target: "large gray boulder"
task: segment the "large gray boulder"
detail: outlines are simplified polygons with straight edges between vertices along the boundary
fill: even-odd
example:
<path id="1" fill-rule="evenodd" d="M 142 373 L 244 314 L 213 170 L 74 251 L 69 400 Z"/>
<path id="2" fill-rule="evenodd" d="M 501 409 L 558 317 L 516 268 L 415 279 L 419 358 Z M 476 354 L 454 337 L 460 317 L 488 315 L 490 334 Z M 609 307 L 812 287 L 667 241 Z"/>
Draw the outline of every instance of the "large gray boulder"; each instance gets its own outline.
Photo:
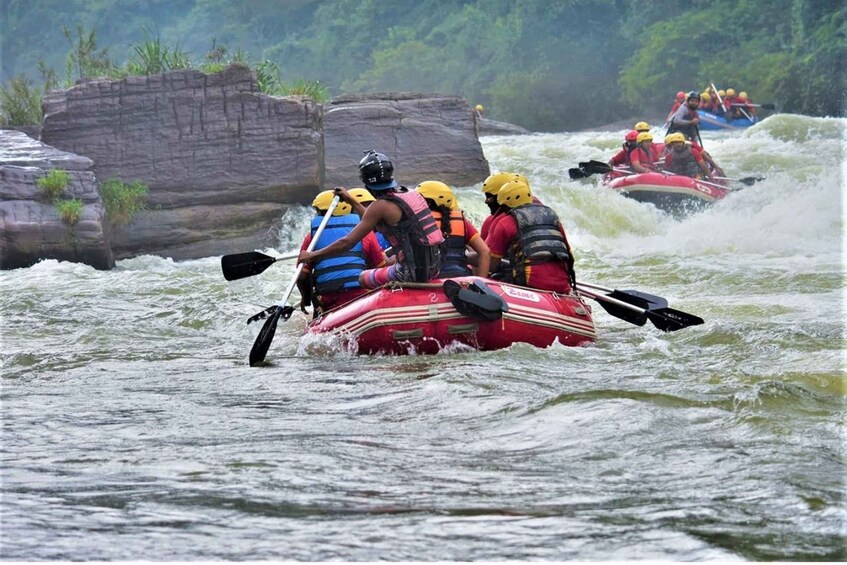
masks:
<path id="1" fill-rule="evenodd" d="M 304 97 L 275 97 L 259 93 L 254 73 L 243 65 L 234 65 L 215 75 L 189 70 L 114 80 L 96 78 L 45 96 L 41 140 L 57 149 L 89 158 L 73 166 L 73 192 L 85 195 L 86 211 L 77 229 L 88 249 L 112 246 L 87 262 L 107 269 L 117 259 L 143 254 L 168 256 L 179 260 L 243 251 L 277 244 L 277 234 L 287 208 L 296 204 L 309 204 L 317 191 L 337 185 L 358 186 L 357 165 L 364 151 L 373 148 L 392 156 L 398 180 L 409 187 L 432 178 L 458 187 L 481 182 L 490 172 L 478 138 L 473 113 L 464 97 L 395 93 L 342 96 L 324 107 Z M 53 209 L 31 190 L 28 196 L 4 186 L 5 217 L 15 219 L 3 225 L 3 242 L 22 241 L 6 249 L 41 251 L 43 257 L 67 257 L 53 231 L 41 233 L 45 241 L 38 243 L 36 227 Z M 127 225 L 105 225 L 94 178 L 101 183 L 113 177 L 125 182 L 139 181 L 150 187 L 146 210 L 137 213 Z M 3 175 L 20 179 L 3 183 L 30 184 L 47 169 L 26 171 L 7 168 Z M 31 219 L 30 235 L 22 240 L 19 231 Z M 20 146 L 25 154 L 31 140 Z"/>
<path id="2" fill-rule="evenodd" d="M 114 266 L 104 208 L 89 158 L 58 150 L 33 139 L 20 131 L 0 130 L 0 268 L 9 269 L 29 266 L 45 258 L 85 263 L 100 269 L 109 269 Z M 71 226 L 62 221 L 55 206 L 36 183 L 52 169 L 62 169 L 68 172 L 70 183 L 61 196 L 82 200 L 83 211 L 78 224 Z"/>
<path id="3" fill-rule="evenodd" d="M 322 183 L 321 107 L 309 99 L 298 97 L 273 97 L 258 92 L 254 75 L 248 67 L 236 64 L 217 74 L 188 70 L 114 80 L 101 79 L 85 81 L 67 90 L 52 92 L 45 97 L 41 139 L 50 145 L 92 158 L 99 182 L 115 177 L 126 182 L 141 181 L 149 186 L 148 210 L 137 214 L 129 224 L 113 229 L 112 246 L 117 259 L 147 253 L 183 259 L 214 255 L 276 244 L 269 236 L 269 227 L 280 218 L 287 204 L 307 202 Z"/>
<path id="4" fill-rule="evenodd" d="M 453 186 L 468 186 L 484 181 L 490 170 L 477 135 L 473 112 L 465 98 L 443 95 L 396 92 L 338 96 L 325 106 L 323 125 L 324 138 L 325 186 L 362 186 L 357 174 L 357 166 L 365 150 L 374 149 L 389 155 L 395 167 L 395 175 L 399 183 L 412 187 L 425 180 L 439 180 Z"/>

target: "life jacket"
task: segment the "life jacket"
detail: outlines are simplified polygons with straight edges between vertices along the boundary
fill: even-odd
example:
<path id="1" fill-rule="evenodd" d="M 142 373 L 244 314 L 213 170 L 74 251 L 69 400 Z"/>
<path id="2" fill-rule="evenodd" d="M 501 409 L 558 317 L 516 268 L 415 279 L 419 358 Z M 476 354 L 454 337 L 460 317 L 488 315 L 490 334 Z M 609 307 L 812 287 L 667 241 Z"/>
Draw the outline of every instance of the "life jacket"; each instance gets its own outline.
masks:
<path id="1" fill-rule="evenodd" d="M 473 273 L 468 267 L 465 253 L 466 243 L 465 220 L 463 212 L 459 210 L 452 210 L 449 215 L 449 221 L 450 231 L 449 235 L 444 234 L 445 240 L 441 245 L 441 267 L 439 276 L 444 277 L 467 276 Z M 442 226 L 442 213 L 435 210 L 431 211 L 437 225 Z"/>
<path id="2" fill-rule="evenodd" d="M 656 170 L 655 164 L 661 157 L 661 156 L 652 144 L 649 152 L 645 150 L 642 146 L 637 147 L 633 152 L 633 157 L 637 154 L 639 162 L 641 165 L 651 170 Z"/>
<path id="3" fill-rule="evenodd" d="M 380 221 L 376 229 L 384 234 L 394 249 L 398 251 L 398 262 L 409 275 L 405 280 L 412 282 L 425 282 L 437 276 L 440 268 L 440 245 L 444 242 L 444 238 L 423 196 L 405 187 L 401 187 L 397 190 L 387 190 L 375 197 L 391 201 L 400 207 L 403 215 L 398 225 L 392 226 Z"/>
<path id="4" fill-rule="evenodd" d="M 315 294 L 320 295 L 343 290 L 360 288 L 358 281 L 359 274 L 366 268 L 362 241 L 359 241 L 350 249 L 338 255 L 316 261 L 312 271 Z M 315 249 L 322 249 L 350 233 L 360 221 L 360 217 L 356 213 L 342 216 L 331 216 L 323 232 L 315 245 Z M 312 238 L 324 217 L 315 216 L 311 223 Z"/>
<path id="5" fill-rule="evenodd" d="M 681 175 L 698 178 L 702 172 L 696 160 L 690 147 L 686 147 L 684 151 L 678 152 L 671 150 L 666 158 L 666 170 Z"/>
<path id="6" fill-rule="evenodd" d="M 572 259 L 564 239 L 559 230 L 559 218 L 552 209 L 546 206 L 538 204 L 528 204 L 508 211 L 516 220 L 518 233 L 518 237 L 510 246 L 507 252 L 507 257 L 512 267 L 512 275 L 516 284 L 525 286 L 527 282 L 526 277 L 526 268 L 528 260 L 532 265 L 551 261 L 560 261 L 565 264 L 568 271 L 572 277 Z"/>

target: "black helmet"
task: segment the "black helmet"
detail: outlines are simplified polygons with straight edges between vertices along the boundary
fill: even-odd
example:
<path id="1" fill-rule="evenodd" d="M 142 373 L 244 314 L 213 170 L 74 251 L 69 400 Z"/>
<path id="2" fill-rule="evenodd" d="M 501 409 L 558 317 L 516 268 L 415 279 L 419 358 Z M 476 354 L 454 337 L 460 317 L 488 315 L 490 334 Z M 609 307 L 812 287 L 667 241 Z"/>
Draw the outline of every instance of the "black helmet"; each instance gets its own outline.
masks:
<path id="1" fill-rule="evenodd" d="M 399 186 L 393 178 L 393 172 L 394 168 L 392 162 L 386 155 L 379 153 L 374 150 L 370 150 L 365 153 L 358 166 L 359 176 L 367 189 L 379 191 Z"/>
<path id="2" fill-rule="evenodd" d="M 691 100 L 689 99 L 695 98 L 699 100 L 701 97 L 700 93 L 696 91 L 690 91 L 687 95 L 686 100 Z"/>

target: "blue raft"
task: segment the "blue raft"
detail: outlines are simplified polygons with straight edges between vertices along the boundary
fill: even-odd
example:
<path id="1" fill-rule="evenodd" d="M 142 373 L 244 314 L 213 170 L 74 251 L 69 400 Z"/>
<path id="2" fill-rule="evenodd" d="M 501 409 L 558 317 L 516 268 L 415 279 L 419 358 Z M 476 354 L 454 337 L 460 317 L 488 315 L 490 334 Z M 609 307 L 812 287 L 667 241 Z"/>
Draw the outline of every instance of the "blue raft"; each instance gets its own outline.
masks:
<path id="1" fill-rule="evenodd" d="M 745 129 L 753 125 L 758 122 L 758 118 L 752 115 L 752 119 L 742 118 L 729 120 L 717 114 L 708 111 L 698 110 L 698 114 L 700 118 L 699 129 L 706 131 L 726 130 L 739 129 Z"/>

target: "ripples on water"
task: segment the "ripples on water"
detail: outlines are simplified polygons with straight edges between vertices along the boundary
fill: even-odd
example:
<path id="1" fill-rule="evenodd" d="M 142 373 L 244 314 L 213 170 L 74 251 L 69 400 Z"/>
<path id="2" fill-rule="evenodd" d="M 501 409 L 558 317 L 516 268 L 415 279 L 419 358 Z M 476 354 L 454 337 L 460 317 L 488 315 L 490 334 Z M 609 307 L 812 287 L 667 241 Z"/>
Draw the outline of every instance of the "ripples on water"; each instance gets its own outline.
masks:
<path id="1" fill-rule="evenodd" d="M 632 559 L 707 560 L 839 560 L 845 557 L 843 229 L 844 121 L 778 115 L 744 133 L 704 135 L 705 145 L 732 177 L 764 173 L 768 180 L 742 190 L 705 212 L 679 222 L 586 181 L 569 181 L 566 170 L 579 160 L 607 157 L 619 143 L 623 131 L 483 139 L 493 169 L 523 172 L 544 201 L 558 209 L 577 253 L 577 276 L 587 281 L 661 294 L 675 307 L 702 315 L 708 323 L 671 334 L 629 325 L 595 307 L 598 341 L 593 347 L 536 349 L 523 345 L 488 353 L 456 351 L 432 357 L 355 357 L 330 341 L 303 341 L 304 316 L 281 323 L 265 368 L 247 368 L 245 360 L 258 328 L 244 325 L 247 317 L 279 299 L 294 266 L 279 263 L 258 277 L 226 284 L 216 258 L 177 263 L 151 256 L 122 261 L 112 273 L 54 261 L 0 274 L 2 317 L 2 559 L 90 560 L 292 559 L 303 560 L 585 560 Z M 279 250 L 294 250 L 309 221 L 306 208 L 283 219 Z M 476 186 L 457 189 L 463 205 L 477 224 L 486 213 Z"/>

